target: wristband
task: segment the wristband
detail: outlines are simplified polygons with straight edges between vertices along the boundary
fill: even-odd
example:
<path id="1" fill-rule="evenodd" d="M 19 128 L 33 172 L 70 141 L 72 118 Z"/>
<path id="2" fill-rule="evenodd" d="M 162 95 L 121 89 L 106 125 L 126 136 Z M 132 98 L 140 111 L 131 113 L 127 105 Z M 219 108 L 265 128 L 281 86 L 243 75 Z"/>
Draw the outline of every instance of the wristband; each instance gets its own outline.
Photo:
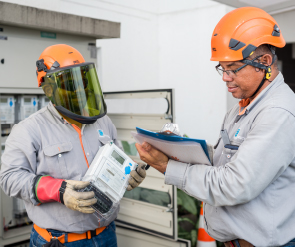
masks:
<path id="1" fill-rule="evenodd" d="M 63 196 L 66 188 L 67 182 L 63 181 L 60 188 L 59 187 L 60 196 L 59 194 L 60 197 L 59 198 L 61 203 L 64 204 Z"/>

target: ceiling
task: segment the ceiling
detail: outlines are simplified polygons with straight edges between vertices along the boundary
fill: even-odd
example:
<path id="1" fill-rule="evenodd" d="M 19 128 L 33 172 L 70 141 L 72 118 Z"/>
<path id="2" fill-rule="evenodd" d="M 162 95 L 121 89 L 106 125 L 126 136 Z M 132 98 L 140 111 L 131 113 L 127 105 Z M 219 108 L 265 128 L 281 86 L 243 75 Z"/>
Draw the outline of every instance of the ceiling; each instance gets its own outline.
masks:
<path id="1" fill-rule="evenodd" d="M 213 0 L 230 6 L 235 7 L 253 6 L 261 8 L 271 14 L 274 14 L 286 12 L 291 10 L 295 10 L 295 1 L 293 0 Z"/>

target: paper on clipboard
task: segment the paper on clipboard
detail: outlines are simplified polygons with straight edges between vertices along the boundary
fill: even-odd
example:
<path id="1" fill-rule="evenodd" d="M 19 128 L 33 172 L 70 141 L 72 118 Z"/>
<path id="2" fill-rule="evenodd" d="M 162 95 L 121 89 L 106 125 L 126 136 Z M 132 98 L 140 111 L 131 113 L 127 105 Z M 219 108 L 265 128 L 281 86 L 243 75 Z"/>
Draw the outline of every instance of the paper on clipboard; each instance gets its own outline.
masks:
<path id="1" fill-rule="evenodd" d="M 137 143 L 141 144 L 146 141 L 157 149 L 164 153 L 170 158 L 181 162 L 193 164 L 200 164 L 211 165 L 211 164 L 201 145 L 199 143 L 191 141 L 177 142 L 168 141 L 159 139 L 135 132 L 131 132 L 132 136 L 133 136 Z"/>

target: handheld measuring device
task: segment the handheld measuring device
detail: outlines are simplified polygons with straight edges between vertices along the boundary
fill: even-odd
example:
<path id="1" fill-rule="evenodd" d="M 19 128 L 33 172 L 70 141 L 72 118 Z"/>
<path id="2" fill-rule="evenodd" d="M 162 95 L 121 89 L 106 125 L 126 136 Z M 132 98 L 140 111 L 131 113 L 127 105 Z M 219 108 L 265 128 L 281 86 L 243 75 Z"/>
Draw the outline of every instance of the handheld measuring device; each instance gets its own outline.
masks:
<path id="1" fill-rule="evenodd" d="M 98 152 L 94 158 L 88 170 L 82 180 L 85 181 L 89 181 L 90 185 L 86 187 L 83 191 L 94 191 L 97 202 L 96 204 L 92 206 L 96 211 L 99 214 L 107 219 L 118 206 L 120 201 L 124 194 L 128 185 L 128 180 L 130 176 L 130 172 L 136 169 L 137 165 L 134 161 L 117 146 L 111 141 L 100 148 Z"/>

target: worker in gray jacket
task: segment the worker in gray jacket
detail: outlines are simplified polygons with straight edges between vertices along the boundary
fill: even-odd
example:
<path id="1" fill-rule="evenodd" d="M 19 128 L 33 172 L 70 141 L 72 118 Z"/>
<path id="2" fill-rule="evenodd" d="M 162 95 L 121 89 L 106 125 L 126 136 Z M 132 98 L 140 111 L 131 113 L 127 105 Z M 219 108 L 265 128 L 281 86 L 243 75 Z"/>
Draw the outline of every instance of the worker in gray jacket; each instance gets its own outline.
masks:
<path id="1" fill-rule="evenodd" d="M 211 45 L 212 53 L 211 60 L 220 62 L 216 67 L 232 96 L 241 99 L 240 103 L 234 106 L 226 115 L 222 124 L 220 137 L 214 148 L 214 155 L 211 166 L 200 164 L 186 164 L 170 159 L 164 154 L 147 143 L 142 145 L 136 144 L 141 159 L 161 172 L 165 174 L 165 183 L 174 185 L 188 194 L 204 202 L 204 209 L 205 229 L 209 235 L 218 240 L 224 242 L 226 246 L 295 246 L 295 202 L 294 198 L 295 184 L 295 96 L 293 92 L 285 82 L 282 74 L 278 71 L 275 47 L 283 47 L 285 42 L 278 25 L 272 17 L 261 9 L 249 7 L 235 9 L 225 15 L 217 25 L 212 35 Z"/>
<path id="2" fill-rule="evenodd" d="M 49 105 L 14 126 L 6 142 L 5 151 L 2 157 L 2 163 L 0 175 L 0 183 L 2 188 L 7 195 L 23 199 L 29 217 L 34 223 L 30 240 L 30 247 L 53 246 L 117 246 L 114 220 L 117 216 L 118 208 L 109 219 L 97 219 L 91 206 L 98 202 L 94 197 L 94 192 L 77 192 L 88 186 L 89 182 L 81 181 L 88 168 L 100 147 L 112 140 L 118 145 L 116 128 L 106 114 L 106 106 L 93 63 L 86 63 L 82 55 L 75 49 L 67 45 L 54 45 L 45 49 L 37 62 L 37 75 L 38 83 L 50 100 Z M 132 179 L 128 191 L 137 186 L 145 178 L 145 170 L 140 167 L 135 171 L 131 172 Z"/>

